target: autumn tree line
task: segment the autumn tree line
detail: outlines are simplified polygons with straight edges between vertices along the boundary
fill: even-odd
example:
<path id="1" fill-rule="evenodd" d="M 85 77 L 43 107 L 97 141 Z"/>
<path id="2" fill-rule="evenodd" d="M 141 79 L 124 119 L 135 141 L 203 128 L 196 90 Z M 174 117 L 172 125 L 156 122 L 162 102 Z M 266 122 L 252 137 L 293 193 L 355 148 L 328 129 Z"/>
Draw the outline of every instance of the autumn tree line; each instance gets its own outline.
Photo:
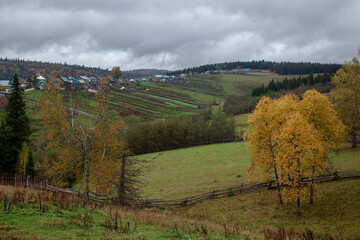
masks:
<path id="1" fill-rule="evenodd" d="M 187 68 L 173 72 L 172 74 L 176 74 L 194 72 L 202 73 L 202 72 L 218 70 L 230 70 L 239 68 L 262 69 L 277 73 L 281 75 L 301 75 L 313 73 L 322 73 L 326 72 L 330 73 L 334 73 L 341 68 L 341 64 L 326 64 L 306 62 L 280 62 L 266 61 L 263 60 L 259 61 L 241 61 L 220 63 L 203 65 L 197 67 Z"/>

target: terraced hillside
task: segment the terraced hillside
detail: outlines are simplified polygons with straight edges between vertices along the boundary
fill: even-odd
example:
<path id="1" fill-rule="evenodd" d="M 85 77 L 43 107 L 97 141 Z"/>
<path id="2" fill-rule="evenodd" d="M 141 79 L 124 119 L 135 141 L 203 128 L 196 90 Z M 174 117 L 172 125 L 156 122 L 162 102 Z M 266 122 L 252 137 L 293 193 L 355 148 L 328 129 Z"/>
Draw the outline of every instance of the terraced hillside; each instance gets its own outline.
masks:
<path id="1" fill-rule="evenodd" d="M 210 75 L 190 78 L 187 84 L 162 84 L 148 83 L 120 85 L 115 85 L 111 86 L 110 97 L 111 108 L 123 116 L 134 114 L 142 117 L 155 118 L 164 118 L 174 116 L 181 114 L 191 114 L 196 112 L 205 107 L 209 107 L 215 110 L 219 104 L 219 100 L 223 103 L 224 96 L 232 94 L 241 95 L 250 95 L 252 89 L 268 82 L 272 79 L 280 79 L 286 77 L 271 73 L 251 73 L 244 75 L 223 74 L 221 75 Z M 81 110 L 90 113 L 94 113 L 94 108 L 95 102 L 94 97 L 95 93 L 85 92 L 75 95 L 75 106 Z M 42 91 L 27 91 L 24 96 L 38 99 L 42 96 Z M 28 101 L 29 111 L 31 116 L 36 115 L 36 106 Z M 122 86 L 130 90 L 128 91 L 121 91 Z"/>

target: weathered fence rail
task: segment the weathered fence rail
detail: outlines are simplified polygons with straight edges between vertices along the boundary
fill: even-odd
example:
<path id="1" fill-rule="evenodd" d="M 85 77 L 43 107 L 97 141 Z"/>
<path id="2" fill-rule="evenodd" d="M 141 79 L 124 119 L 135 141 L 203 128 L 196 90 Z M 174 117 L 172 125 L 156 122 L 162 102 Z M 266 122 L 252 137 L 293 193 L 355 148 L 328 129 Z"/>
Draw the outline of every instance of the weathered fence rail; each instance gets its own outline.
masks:
<path id="1" fill-rule="evenodd" d="M 0 173 L 0 185 L 8 185 L 12 186 L 29 188 L 48 191 L 63 193 L 65 194 L 79 196 L 77 197 L 82 198 L 82 195 L 80 191 L 77 191 L 73 189 L 67 188 L 62 188 L 54 185 L 48 184 L 48 182 L 45 178 L 41 178 L 36 176 L 25 176 L 21 174 L 15 173 Z M 100 198 L 95 196 L 90 196 L 90 201 L 92 201 L 100 203 L 104 203 L 107 199 Z"/>
<path id="2" fill-rule="evenodd" d="M 210 192 L 179 199 L 170 200 L 148 199 L 142 199 L 138 200 L 137 205 L 141 207 L 159 207 L 180 206 L 184 206 L 198 202 L 219 197 L 231 196 L 237 194 L 241 194 L 256 191 L 262 189 L 272 189 L 276 188 L 276 181 L 272 180 L 273 181 L 244 183 L 240 185 L 218 190 L 214 190 Z M 0 185 L 6 185 L 19 186 L 62 193 L 71 195 L 75 195 L 81 198 L 82 196 L 81 192 L 67 188 L 61 188 L 47 183 L 46 179 L 35 177 L 25 176 L 18 174 L 0 173 Z M 351 170 L 347 171 L 336 171 L 332 173 L 327 173 L 316 177 L 313 181 L 317 183 L 335 181 L 343 179 L 351 179 L 360 178 L 360 170 Z M 111 199 L 98 197 L 91 195 L 89 200 L 99 203 L 109 202 Z M 305 177 L 302 182 L 310 182 L 311 180 Z"/>
<path id="3" fill-rule="evenodd" d="M 214 139 L 210 140 L 196 141 L 191 142 L 191 146 L 209 145 L 212 144 L 222 143 L 237 142 L 242 142 L 245 140 L 241 137 L 233 137 L 235 138 L 230 138 Z"/>
<path id="4" fill-rule="evenodd" d="M 150 199 L 142 200 L 139 205 L 145 207 L 155 207 L 178 206 L 184 206 L 195 203 L 201 201 L 208 200 L 219 197 L 232 196 L 232 195 L 246 193 L 256 191 L 262 189 L 272 189 L 276 188 L 276 181 L 272 180 L 273 181 L 259 182 L 255 182 L 247 183 L 232 187 L 224 189 L 216 190 L 198 195 L 188 197 L 174 200 L 166 200 Z M 351 179 L 360 178 L 360 170 L 351 170 L 349 171 L 336 171 L 332 173 L 323 174 L 315 178 L 314 181 L 318 183 L 323 182 L 335 181 L 343 179 Z M 310 182 L 310 179 L 306 178 L 302 180 L 305 182 Z"/>
<path id="5" fill-rule="evenodd" d="M 1 185 L 5 185 L 20 186 L 30 188 L 45 190 L 47 189 L 47 183 L 46 179 L 37 177 L 35 176 L 25 176 L 20 174 L 12 173 L 0 173 L 0 183 Z"/>

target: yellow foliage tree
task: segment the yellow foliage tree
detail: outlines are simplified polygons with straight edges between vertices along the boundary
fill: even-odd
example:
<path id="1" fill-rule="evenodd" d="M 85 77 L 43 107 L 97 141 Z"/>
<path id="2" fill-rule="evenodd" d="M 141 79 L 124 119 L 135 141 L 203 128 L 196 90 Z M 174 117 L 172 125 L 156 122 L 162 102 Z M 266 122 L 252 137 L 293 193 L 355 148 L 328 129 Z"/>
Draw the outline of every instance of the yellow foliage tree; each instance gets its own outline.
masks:
<path id="1" fill-rule="evenodd" d="M 354 149 L 357 145 L 356 139 L 358 134 L 360 130 L 360 64 L 358 58 L 353 58 L 351 62 L 346 62 L 341 69 L 338 70 L 332 80 L 332 84 L 336 87 L 331 91 L 331 95 L 335 101 L 335 108 L 339 114 L 342 120 L 347 127 L 348 132 L 351 136 L 352 142 L 352 146 Z"/>
<path id="2" fill-rule="evenodd" d="M 288 117 L 281 129 L 280 133 L 277 137 L 278 147 L 278 154 L 277 163 L 280 167 L 282 171 L 278 182 L 283 186 L 282 193 L 286 202 L 297 201 L 297 212 L 300 216 L 300 200 L 304 198 L 308 192 L 308 184 L 303 182 L 302 179 L 311 176 L 315 176 L 322 172 L 320 171 L 313 172 L 313 170 L 319 170 L 323 169 L 324 165 L 323 159 L 325 150 L 320 137 L 317 131 L 306 119 L 301 113 L 295 112 Z"/>
<path id="3" fill-rule="evenodd" d="M 250 133 L 249 131 L 246 137 L 250 142 L 249 148 L 251 152 L 252 162 L 248 170 L 248 174 L 255 178 L 260 174 L 263 180 L 270 180 L 274 177 L 276 179 L 280 203 L 283 203 L 281 193 L 281 187 L 278 181 L 281 173 L 279 166 L 276 161 L 278 152 L 276 138 L 284 122 L 287 115 L 297 110 L 298 102 L 298 98 L 294 95 L 290 94 L 284 96 L 279 99 L 271 99 L 268 97 L 263 97 L 257 105 L 253 113 L 249 117 Z"/>
<path id="4" fill-rule="evenodd" d="M 123 142 L 118 141 L 116 135 L 118 131 L 124 124 L 120 119 L 113 119 L 107 116 L 107 104 L 108 100 L 107 91 L 107 86 L 102 82 L 101 89 L 96 96 L 97 103 L 96 107 L 97 115 L 90 125 L 81 124 L 79 118 L 75 122 L 73 118 L 74 114 L 69 114 L 67 110 L 74 111 L 72 108 L 67 109 L 63 104 L 63 99 L 60 93 L 59 83 L 56 82 L 56 75 L 54 72 L 47 80 L 44 86 L 44 97 L 39 101 L 40 110 L 40 114 L 45 130 L 42 137 L 48 153 L 39 167 L 46 176 L 54 178 L 60 183 L 64 182 L 69 175 L 75 175 L 78 182 L 81 182 L 85 205 L 89 204 L 89 194 L 92 189 L 99 194 L 103 194 L 111 189 L 111 182 L 118 168 L 118 161 L 125 153 L 125 146 Z"/>
<path id="5" fill-rule="evenodd" d="M 260 100 L 253 113 L 249 118 L 250 128 L 247 134 L 247 138 L 250 142 L 249 147 L 252 158 L 252 163 L 249 168 L 248 171 L 251 176 L 255 176 L 260 173 L 264 179 L 270 179 L 275 176 L 278 188 L 280 201 L 291 202 L 296 201 L 298 205 L 298 214 L 300 214 L 300 202 L 308 193 L 310 196 L 310 204 L 313 200 L 314 178 L 324 171 L 328 157 L 328 153 L 342 142 L 344 134 L 344 126 L 338 118 L 329 101 L 326 97 L 314 90 L 309 90 L 302 97 L 301 101 L 293 94 L 286 95 L 278 99 L 271 99 L 265 96 Z M 300 180 L 305 178 L 308 180 L 306 184 Z"/>
<path id="6" fill-rule="evenodd" d="M 111 73 L 112 78 L 117 79 L 119 79 L 120 78 L 122 73 L 119 66 L 116 66 L 112 68 Z"/>
<path id="7" fill-rule="evenodd" d="M 322 157 L 318 156 L 318 158 L 314 159 L 312 169 L 312 173 L 309 177 L 311 181 L 310 184 L 310 204 L 313 203 L 313 181 L 314 177 L 323 171 L 325 167 L 326 161 L 328 158 L 328 154 L 331 150 L 340 146 L 344 139 L 345 127 L 338 117 L 336 112 L 332 106 L 328 98 L 315 90 L 309 90 L 303 94 L 299 109 L 301 114 L 305 117 L 308 122 L 313 126 L 321 140 L 322 145 L 325 150 Z"/>

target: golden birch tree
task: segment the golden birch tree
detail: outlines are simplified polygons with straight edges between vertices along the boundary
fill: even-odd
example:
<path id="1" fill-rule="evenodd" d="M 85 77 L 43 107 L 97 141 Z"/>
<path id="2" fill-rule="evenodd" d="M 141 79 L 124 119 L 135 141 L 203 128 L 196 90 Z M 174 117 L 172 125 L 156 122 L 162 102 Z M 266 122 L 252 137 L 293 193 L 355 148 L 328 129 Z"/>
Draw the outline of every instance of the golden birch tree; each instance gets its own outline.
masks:
<path id="1" fill-rule="evenodd" d="M 279 99 L 271 99 L 268 97 L 264 97 L 259 101 L 253 113 L 249 117 L 250 130 L 246 136 L 250 143 L 249 148 L 251 152 L 252 162 L 247 173 L 253 177 L 257 177 L 260 173 L 262 180 L 270 180 L 275 177 L 277 185 L 280 203 L 283 203 L 281 192 L 281 186 L 278 181 L 281 170 L 276 161 L 278 152 L 276 139 L 275 138 L 278 134 L 281 127 L 285 120 L 286 115 L 296 111 L 299 99 L 294 95 L 286 95 Z"/>
<path id="2" fill-rule="evenodd" d="M 274 177 L 277 183 L 280 201 L 289 202 L 296 201 L 298 206 L 298 214 L 300 214 L 300 202 L 306 194 L 310 196 L 310 204 L 313 200 L 314 183 L 313 179 L 325 170 L 328 153 L 334 148 L 339 146 L 343 140 L 344 132 L 344 126 L 338 118 L 330 102 L 326 97 L 314 90 L 310 90 L 303 94 L 301 102 L 295 95 L 291 94 L 286 95 L 278 99 L 271 99 L 265 96 L 260 100 L 253 113 L 249 118 L 250 127 L 246 137 L 250 141 L 249 148 L 251 152 L 252 162 L 248 170 L 249 175 L 256 175 L 261 174 L 263 179 L 269 180 Z M 306 183 L 302 182 L 305 177 L 308 181 Z"/>
<path id="3" fill-rule="evenodd" d="M 112 120 L 111 118 L 106 117 L 108 97 L 107 94 L 107 86 L 102 82 L 101 89 L 96 96 L 96 108 L 97 114 L 90 125 L 82 124 L 79 119 L 74 120 L 74 114 L 69 114 L 68 111 L 74 111 L 73 107 L 67 108 L 63 105 L 63 99 L 59 91 L 59 85 L 55 79 L 55 73 L 44 83 L 44 96 L 40 101 L 40 113 L 45 128 L 43 139 L 46 143 L 46 149 L 48 153 L 40 167 L 44 174 L 55 179 L 59 182 L 64 182 L 67 176 L 71 175 L 75 175 L 77 181 L 81 183 L 81 187 L 84 197 L 84 204 L 88 205 L 90 191 L 94 190 L 99 194 L 103 194 L 111 188 L 111 182 L 117 169 L 117 162 L 121 157 L 125 148 L 123 143 L 119 142 L 116 137 L 119 128 L 123 126 L 123 122 L 119 119 Z"/>
<path id="4" fill-rule="evenodd" d="M 321 158 L 318 154 L 318 158 L 313 159 L 312 173 L 308 176 L 311 181 L 310 184 L 310 204 L 314 203 L 313 202 L 313 194 L 314 178 L 319 174 L 324 171 L 326 166 L 326 162 L 328 158 L 328 154 L 332 149 L 340 147 L 340 144 L 344 141 L 345 127 L 338 117 L 336 112 L 332 106 L 328 98 L 315 90 L 309 90 L 302 95 L 302 100 L 299 108 L 300 112 L 306 119 L 314 128 L 319 136 L 323 147 L 325 150 Z"/>
<path id="5" fill-rule="evenodd" d="M 302 181 L 304 178 L 313 175 L 313 169 L 321 169 L 323 162 L 320 160 L 323 158 L 325 150 L 318 132 L 306 119 L 301 113 L 296 112 L 288 116 L 277 138 L 279 154 L 276 160 L 282 171 L 279 178 L 279 183 L 283 186 L 282 191 L 283 196 L 286 202 L 292 202 L 296 201 L 297 205 L 297 214 L 300 215 L 300 201 L 307 196 L 308 188 L 308 184 Z"/>
<path id="6" fill-rule="evenodd" d="M 353 58 L 351 62 L 346 62 L 341 69 L 338 70 L 332 80 L 332 84 L 336 87 L 331 91 L 331 95 L 335 102 L 335 109 L 339 114 L 343 123 L 347 126 L 347 130 L 351 137 L 352 142 L 352 146 L 354 149 L 357 145 L 357 135 L 360 130 L 360 64 L 358 58 Z"/>

